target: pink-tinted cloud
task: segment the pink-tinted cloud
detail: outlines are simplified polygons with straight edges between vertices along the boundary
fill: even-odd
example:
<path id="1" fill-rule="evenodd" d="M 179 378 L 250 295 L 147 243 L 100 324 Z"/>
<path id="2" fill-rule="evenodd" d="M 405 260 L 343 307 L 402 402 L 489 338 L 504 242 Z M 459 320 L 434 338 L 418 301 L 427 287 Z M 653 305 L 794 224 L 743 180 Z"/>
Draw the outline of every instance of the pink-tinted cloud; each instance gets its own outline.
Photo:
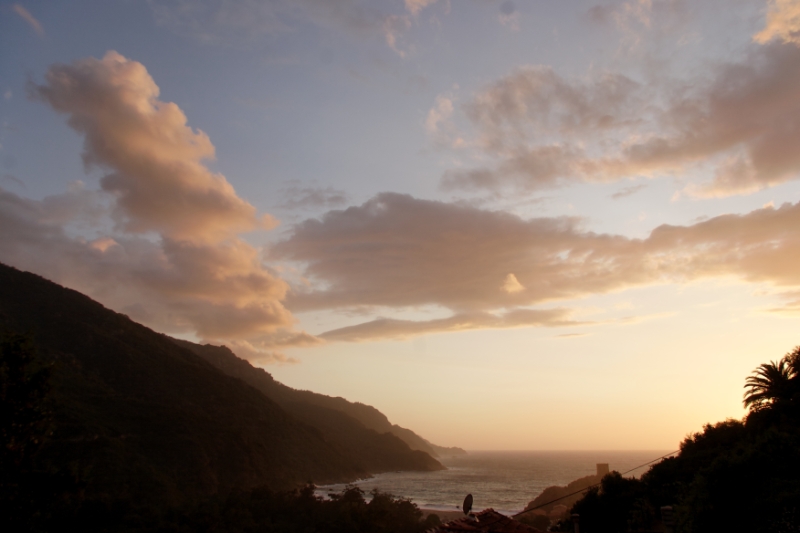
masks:
<path id="1" fill-rule="evenodd" d="M 759 43 L 764 44 L 774 39 L 778 39 L 784 42 L 792 43 L 796 45 L 800 45 L 800 2 L 797 0 L 769 0 L 769 5 L 766 17 L 766 24 L 764 28 L 753 37 L 754 41 Z"/>
<path id="2" fill-rule="evenodd" d="M 34 272 L 86 293 L 108 306 L 161 331 L 176 333 L 192 333 L 207 340 L 257 339 L 264 345 L 279 346 L 296 344 L 298 332 L 287 331 L 295 321 L 281 303 L 287 289 L 287 285 L 263 266 L 256 250 L 242 241 L 234 240 L 212 245 L 166 239 L 157 242 L 144 238 L 120 234 L 88 240 L 70 236 L 64 229 L 64 225 L 102 207 L 92 205 L 97 194 L 86 190 L 83 197 L 75 192 L 45 198 L 41 201 L 27 200 L 0 188 L 0 260 L 15 267 Z"/>
<path id="3" fill-rule="evenodd" d="M 326 333 L 325 339 L 358 340 L 474 328 L 497 328 L 521 325 L 570 325 L 569 311 L 561 309 L 557 315 L 535 315 L 555 311 L 530 308 L 552 301 L 568 302 L 583 297 L 654 284 L 683 283 L 701 279 L 725 277 L 784 287 L 800 287 L 800 272 L 793 267 L 800 257 L 800 204 L 760 209 L 744 215 L 726 215 L 688 226 L 659 226 L 645 240 L 586 232 L 576 218 L 536 218 L 526 220 L 506 213 L 385 193 L 359 206 L 327 213 L 321 220 L 309 220 L 297 226 L 292 236 L 274 248 L 274 255 L 305 264 L 305 273 L 312 283 L 310 288 L 295 287 L 286 300 L 292 310 L 346 309 L 367 306 L 404 310 L 433 305 L 453 311 L 451 317 L 424 321 L 380 319 Z M 515 323 L 516 313 L 534 313 Z M 508 291 L 509 273 L 513 274 L 514 290 Z"/>
<path id="4" fill-rule="evenodd" d="M 185 116 L 176 104 L 158 100 L 159 89 L 143 65 L 110 51 L 102 60 L 87 59 L 50 68 L 44 84 L 31 86 L 32 94 L 67 116 L 70 126 L 85 137 L 83 160 L 108 172 L 101 180 L 101 190 L 89 190 L 84 184 L 74 184 L 67 193 L 33 201 L 0 189 L 0 261 L 44 276 L 81 291 L 155 329 L 170 333 L 191 333 L 204 340 L 227 343 L 251 358 L 258 352 L 264 361 L 288 361 L 276 348 L 320 343 L 320 339 L 294 329 L 295 319 L 282 303 L 289 286 L 262 262 L 262 251 L 237 237 L 240 232 L 275 225 L 268 215 L 258 216 L 254 207 L 239 197 L 224 176 L 211 172 L 202 162 L 215 153 L 208 136 L 187 126 Z"/>
<path id="5" fill-rule="evenodd" d="M 419 14 L 422 10 L 430 5 L 434 4 L 438 0 L 405 0 L 405 5 L 407 10 L 415 16 Z"/>
<path id="6" fill-rule="evenodd" d="M 548 67 L 524 67 L 491 84 L 463 105 L 463 113 L 472 125 L 475 141 L 492 163 L 480 167 L 452 170 L 445 173 L 441 184 L 447 189 L 498 189 L 506 187 L 527 190 L 557 187 L 574 182 L 609 182 L 638 177 L 684 176 L 693 169 L 709 175 L 709 179 L 690 184 L 684 192 L 690 196 L 711 197 L 745 194 L 800 178 L 800 153 L 795 148 L 800 140 L 800 46 L 779 43 L 752 47 L 740 61 L 715 65 L 704 79 L 653 85 L 643 84 L 621 75 L 600 74 L 587 81 L 567 80 Z"/>
<path id="7" fill-rule="evenodd" d="M 202 162 L 214 157 L 214 148 L 207 135 L 186 125 L 187 118 L 176 104 L 158 100 L 159 89 L 143 65 L 111 51 L 101 60 L 91 58 L 77 61 L 70 65 L 55 65 L 48 70 L 45 84 L 31 86 L 31 93 L 51 105 L 53 109 L 67 115 L 69 125 L 85 137 L 83 160 L 88 165 L 111 170 L 101 181 L 102 189 L 116 196 L 116 215 L 125 231 L 142 233 L 154 231 L 173 239 L 212 242 L 231 237 L 243 231 L 274 226 L 275 222 L 270 216 L 257 217 L 254 207 L 237 196 L 233 188 L 222 175 L 209 170 Z"/>
<path id="8" fill-rule="evenodd" d="M 400 40 L 402 35 L 411 28 L 411 20 L 409 16 L 405 15 L 388 15 L 385 19 L 382 27 L 386 44 L 396 53 L 401 57 L 406 57 L 407 51 L 401 44 Z"/>
<path id="9" fill-rule="evenodd" d="M 44 36 L 45 32 L 43 27 L 39 21 L 24 7 L 20 4 L 12 4 L 11 9 L 24 20 L 28 23 L 31 28 L 40 36 Z"/>

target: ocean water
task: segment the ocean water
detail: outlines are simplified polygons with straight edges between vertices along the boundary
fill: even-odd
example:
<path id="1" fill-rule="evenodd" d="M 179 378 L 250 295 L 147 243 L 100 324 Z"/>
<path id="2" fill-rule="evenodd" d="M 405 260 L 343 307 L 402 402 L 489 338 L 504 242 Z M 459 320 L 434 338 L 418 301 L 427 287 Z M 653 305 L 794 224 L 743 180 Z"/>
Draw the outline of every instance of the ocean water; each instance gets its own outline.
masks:
<path id="1" fill-rule="evenodd" d="M 441 510 L 458 510 L 468 492 L 472 494 L 474 499 L 473 509 L 480 510 L 490 507 L 505 514 L 512 514 L 521 510 L 547 487 L 554 485 L 565 485 L 579 477 L 596 474 L 596 463 L 608 463 L 611 470 L 624 472 L 664 455 L 670 451 L 522 451 L 518 452 L 474 451 L 462 456 L 445 457 L 439 460 L 449 469 L 436 472 L 397 472 L 385 473 L 353 483 L 368 493 L 374 489 L 410 499 L 422 508 Z M 346 484 L 319 486 L 317 493 L 322 496 L 343 490 Z M 627 474 L 638 477 L 649 468 L 645 467 Z"/>

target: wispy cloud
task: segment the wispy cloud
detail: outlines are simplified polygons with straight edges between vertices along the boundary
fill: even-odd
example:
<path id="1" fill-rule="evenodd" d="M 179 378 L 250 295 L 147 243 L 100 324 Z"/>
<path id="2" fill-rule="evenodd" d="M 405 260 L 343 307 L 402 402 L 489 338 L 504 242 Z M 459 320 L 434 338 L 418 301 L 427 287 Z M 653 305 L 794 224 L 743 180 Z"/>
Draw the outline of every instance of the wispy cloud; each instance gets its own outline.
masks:
<path id="1" fill-rule="evenodd" d="M 285 209 L 317 209 L 321 208 L 328 209 L 340 206 L 347 202 L 348 196 L 345 191 L 331 187 L 310 187 L 290 186 L 279 190 L 284 200 L 277 205 Z"/>
<path id="2" fill-rule="evenodd" d="M 432 333 L 454 332 L 476 329 L 503 329 L 525 327 L 565 327 L 586 324 L 572 319 L 570 310 L 564 309 L 518 309 L 513 311 L 499 314 L 485 313 L 460 313 L 447 318 L 419 321 L 380 318 L 372 321 L 326 332 L 319 336 L 325 340 L 359 342 L 382 339 L 402 339 Z"/>
<path id="3" fill-rule="evenodd" d="M 679 33 L 679 29 L 690 17 L 690 7 L 691 3 L 686 0 L 624 0 L 615 2 L 607 2 L 594 5 L 588 10 L 589 20 L 599 24 L 610 24 L 615 27 L 620 37 L 620 48 L 622 52 L 630 54 L 642 53 L 647 38 L 655 34 L 665 34 L 673 37 Z"/>
<path id="4" fill-rule="evenodd" d="M 24 182 L 15 176 L 7 173 L 2 175 L 2 179 L 5 181 L 12 183 L 24 189 L 26 188 Z"/>
<path id="5" fill-rule="evenodd" d="M 516 9 L 516 5 L 511 0 L 507 0 L 501 4 L 499 9 L 498 20 L 502 25 L 506 26 L 513 31 L 520 31 L 520 20 L 521 16 L 519 11 Z"/>
<path id="6" fill-rule="evenodd" d="M 405 0 L 405 5 L 407 10 L 411 13 L 416 16 L 425 8 L 435 3 L 438 0 Z"/>
<path id="7" fill-rule="evenodd" d="M 392 6 L 366 0 L 273 0 L 269 1 L 251 0 L 149 0 L 156 22 L 179 33 L 209 44 L 221 45 L 250 46 L 267 36 L 274 38 L 291 35 L 300 27 L 310 25 L 339 32 L 350 37 L 357 36 L 368 39 L 381 38 L 400 56 L 405 56 L 409 49 L 401 42 L 404 33 L 411 27 L 412 19 L 423 9 L 436 0 L 406 0 L 404 8 L 400 13 Z"/>
<path id="8" fill-rule="evenodd" d="M 43 27 L 39 21 L 24 7 L 20 4 L 17 3 L 12 5 L 12 10 L 24 20 L 28 23 L 31 28 L 40 36 L 44 36 L 45 32 Z"/>
<path id="9" fill-rule="evenodd" d="M 720 64 L 707 71 L 705 79 L 661 84 L 642 83 L 621 74 L 607 73 L 594 74 L 583 80 L 565 78 L 546 65 L 520 68 L 473 95 L 461 108 L 471 126 L 460 133 L 469 146 L 479 147 L 490 164 L 477 167 L 452 169 L 443 174 L 442 185 L 445 189 L 512 190 L 534 191 L 579 182 L 612 182 L 630 178 L 684 176 L 701 169 L 712 178 L 704 182 L 692 182 L 682 191 L 685 195 L 702 198 L 747 194 L 800 178 L 800 153 L 795 148 L 800 140 L 800 50 L 795 44 L 773 43 L 762 46 L 753 44 L 741 60 Z"/>
<path id="10" fill-rule="evenodd" d="M 400 41 L 403 34 L 411 28 L 411 19 L 405 15 L 388 15 L 384 20 L 382 28 L 387 45 L 401 57 L 406 57 L 408 50 L 402 46 Z"/>
<path id="11" fill-rule="evenodd" d="M 612 194 L 611 198 L 615 200 L 621 199 L 632 195 L 642 190 L 648 186 L 645 184 L 639 184 L 626 187 Z"/>

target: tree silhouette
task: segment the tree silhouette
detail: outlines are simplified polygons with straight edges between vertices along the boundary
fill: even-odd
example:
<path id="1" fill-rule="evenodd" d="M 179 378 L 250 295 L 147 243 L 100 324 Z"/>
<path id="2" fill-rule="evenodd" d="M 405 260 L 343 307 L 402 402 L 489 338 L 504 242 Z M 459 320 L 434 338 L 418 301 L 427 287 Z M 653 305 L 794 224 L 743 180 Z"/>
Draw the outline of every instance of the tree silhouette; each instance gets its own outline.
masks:
<path id="1" fill-rule="evenodd" d="M 43 495 L 49 492 L 52 479 L 37 472 L 34 466 L 34 456 L 41 448 L 48 432 L 51 416 L 46 400 L 49 392 L 49 369 L 38 362 L 32 340 L 26 336 L 2 332 L 0 336 L 0 473 L 0 503 L 5 510 L 3 520 L 14 529 L 27 530 L 31 528 L 33 517 L 38 514 Z"/>
<path id="2" fill-rule="evenodd" d="M 744 406 L 753 411 L 758 411 L 779 403 L 789 402 L 792 398 L 795 387 L 796 366 L 800 363 L 792 354 L 800 354 L 800 347 L 777 362 L 773 361 L 759 365 L 747 379 L 745 383 Z"/>
<path id="3" fill-rule="evenodd" d="M 797 346 L 790 352 L 784 357 L 791 369 L 794 375 L 793 378 L 794 381 L 800 381 L 800 346 Z"/>

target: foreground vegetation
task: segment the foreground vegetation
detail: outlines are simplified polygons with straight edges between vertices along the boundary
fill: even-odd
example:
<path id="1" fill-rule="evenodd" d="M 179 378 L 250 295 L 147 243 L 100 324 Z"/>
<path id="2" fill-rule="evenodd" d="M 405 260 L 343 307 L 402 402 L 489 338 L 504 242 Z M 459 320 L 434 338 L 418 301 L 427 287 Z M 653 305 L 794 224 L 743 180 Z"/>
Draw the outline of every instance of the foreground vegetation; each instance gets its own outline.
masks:
<path id="1" fill-rule="evenodd" d="M 743 421 L 731 420 L 706 425 L 703 431 L 687 437 L 681 445 L 679 454 L 654 466 L 639 479 L 627 479 L 614 472 L 603 478 L 601 486 L 591 489 L 570 511 L 579 514 L 581 533 L 612 533 L 628 531 L 647 531 L 662 527 L 660 507 L 670 505 L 675 509 L 675 533 L 711 533 L 732 531 L 776 533 L 800 531 L 800 346 L 779 361 L 760 365 L 746 381 L 744 404 L 750 411 Z M 571 519 L 556 526 L 559 531 L 574 531 Z"/>

